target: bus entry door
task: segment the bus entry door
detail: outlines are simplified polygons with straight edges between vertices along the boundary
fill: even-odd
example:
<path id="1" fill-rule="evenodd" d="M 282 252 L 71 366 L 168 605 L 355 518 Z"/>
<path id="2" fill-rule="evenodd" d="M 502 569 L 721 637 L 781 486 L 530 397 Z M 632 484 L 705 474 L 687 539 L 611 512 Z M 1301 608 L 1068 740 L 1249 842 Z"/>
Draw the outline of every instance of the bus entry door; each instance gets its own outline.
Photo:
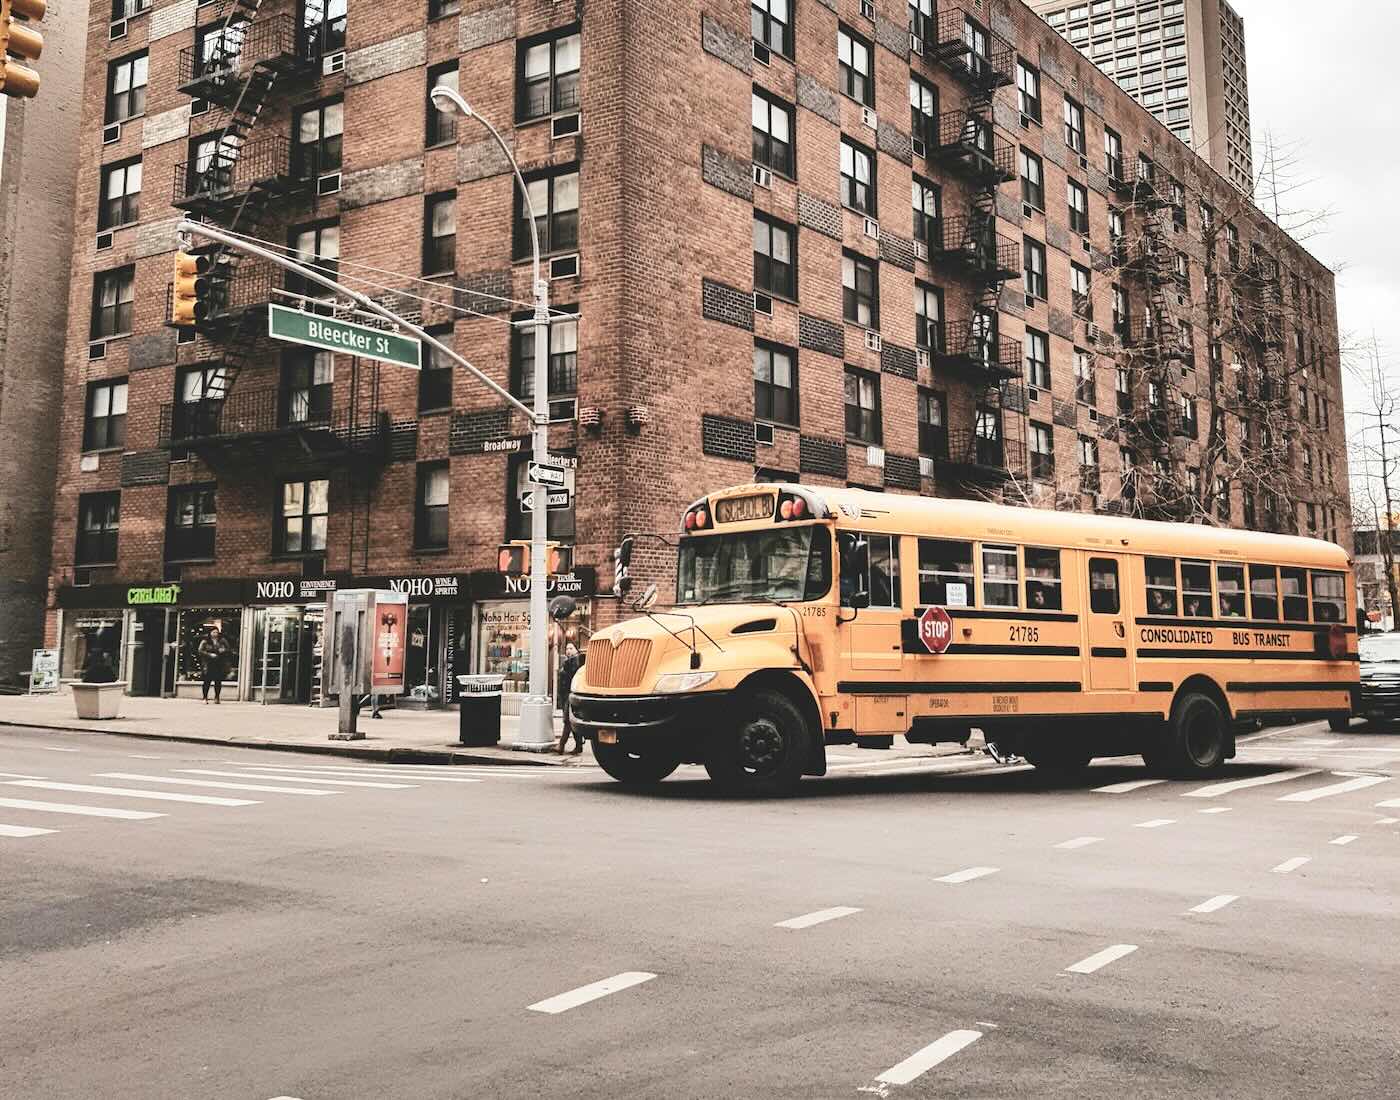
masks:
<path id="1" fill-rule="evenodd" d="M 841 576 L 841 603 L 843 610 L 844 654 L 847 665 L 852 671 L 884 671 L 897 678 L 903 667 L 901 620 L 903 616 L 900 583 L 897 536 L 842 531 L 838 535 Z"/>
<path id="2" fill-rule="evenodd" d="M 1132 689 L 1132 657 L 1127 632 L 1129 619 L 1126 586 L 1126 566 L 1122 555 L 1088 555 L 1088 602 L 1087 637 L 1089 648 L 1089 689 L 1095 691 L 1127 691 Z"/>

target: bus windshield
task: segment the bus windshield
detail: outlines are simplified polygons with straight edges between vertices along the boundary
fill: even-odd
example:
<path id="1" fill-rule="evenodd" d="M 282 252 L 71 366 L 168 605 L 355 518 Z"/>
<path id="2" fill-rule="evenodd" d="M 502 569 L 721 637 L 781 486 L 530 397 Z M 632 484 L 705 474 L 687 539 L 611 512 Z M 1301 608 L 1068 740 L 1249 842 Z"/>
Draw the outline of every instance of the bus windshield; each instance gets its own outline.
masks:
<path id="1" fill-rule="evenodd" d="M 761 600 L 812 600 L 827 594 L 831 583 L 831 555 L 829 531 L 822 526 L 782 527 L 682 539 L 679 551 L 677 600 L 678 604 L 739 603 Z"/>

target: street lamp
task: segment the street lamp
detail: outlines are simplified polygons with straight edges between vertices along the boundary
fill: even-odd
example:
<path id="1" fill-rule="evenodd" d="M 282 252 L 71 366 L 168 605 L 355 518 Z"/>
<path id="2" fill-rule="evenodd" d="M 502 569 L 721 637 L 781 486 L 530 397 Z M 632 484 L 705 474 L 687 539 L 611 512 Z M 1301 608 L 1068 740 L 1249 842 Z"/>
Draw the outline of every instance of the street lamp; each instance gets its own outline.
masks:
<path id="1" fill-rule="evenodd" d="M 531 563 L 529 588 L 530 656 L 528 691 L 521 710 L 519 732 L 512 748 L 528 751 L 547 751 L 553 747 L 553 706 L 548 694 L 547 675 L 548 656 L 547 567 L 547 487 L 534 486 L 532 492 L 531 527 Z M 429 95 L 436 109 L 445 112 L 444 101 L 466 116 L 480 122 L 499 146 L 510 165 L 522 197 L 524 211 L 529 227 L 532 251 L 532 282 L 534 301 L 534 366 L 533 457 L 536 462 L 546 462 L 548 449 L 548 387 L 547 364 L 549 332 L 548 283 L 542 278 L 536 214 L 524 179 L 512 152 L 495 127 L 475 110 L 454 89 L 439 85 Z"/>

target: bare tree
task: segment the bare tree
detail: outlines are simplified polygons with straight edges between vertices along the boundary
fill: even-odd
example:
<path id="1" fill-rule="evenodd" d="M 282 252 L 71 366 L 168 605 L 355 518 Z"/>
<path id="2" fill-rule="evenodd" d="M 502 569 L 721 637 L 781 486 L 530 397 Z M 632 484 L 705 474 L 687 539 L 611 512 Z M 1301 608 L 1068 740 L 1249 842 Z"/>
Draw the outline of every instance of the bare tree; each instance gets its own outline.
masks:
<path id="1" fill-rule="evenodd" d="M 1400 595 L 1397 591 L 1396 558 L 1397 525 L 1400 521 L 1400 386 L 1387 368 L 1374 335 L 1362 353 L 1351 357 L 1348 369 L 1364 402 L 1351 413 L 1362 425 L 1353 437 L 1352 490 L 1355 511 L 1363 515 L 1374 534 L 1383 569 L 1392 615 L 1400 614 Z"/>

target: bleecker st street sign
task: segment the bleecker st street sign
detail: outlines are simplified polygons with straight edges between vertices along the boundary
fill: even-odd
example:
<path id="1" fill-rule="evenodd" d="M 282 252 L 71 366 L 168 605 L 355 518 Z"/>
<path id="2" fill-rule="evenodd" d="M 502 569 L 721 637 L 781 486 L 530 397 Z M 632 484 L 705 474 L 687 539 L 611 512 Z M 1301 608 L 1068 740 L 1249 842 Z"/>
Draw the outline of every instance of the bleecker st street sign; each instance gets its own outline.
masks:
<path id="1" fill-rule="evenodd" d="M 422 344 L 420 340 L 366 326 L 320 316 L 270 303 L 268 321 L 268 335 L 275 339 L 303 344 L 314 348 L 388 362 L 416 369 L 422 367 Z"/>

